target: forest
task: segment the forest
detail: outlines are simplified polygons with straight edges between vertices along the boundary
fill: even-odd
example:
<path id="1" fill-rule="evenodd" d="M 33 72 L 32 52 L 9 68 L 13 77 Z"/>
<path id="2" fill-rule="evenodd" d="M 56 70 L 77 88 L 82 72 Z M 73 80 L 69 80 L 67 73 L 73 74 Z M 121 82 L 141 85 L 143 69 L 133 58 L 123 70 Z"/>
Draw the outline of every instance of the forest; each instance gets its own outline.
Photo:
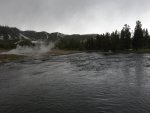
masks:
<path id="1" fill-rule="evenodd" d="M 141 49 L 150 49 L 150 38 L 149 34 L 148 29 L 144 29 L 143 30 L 141 21 L 137 20 L 139 21 L 136 21 L 136 25 L 134 31 L 134 33 L 131 33 L 130 28 L 130 26 L 126 24 L 124 26 L 120 32 L 118 31 L 117 30 L 111 33 L 100 34 L 87 37 L 86 38 L 82 35 L 73 35 L 72 37 L 68 36 L 66 36 L 63 38 L 62 38 L 57 42 L 56 47 L 60 49 L 73 50 L 98 50 L 107 52 L 108 51 L 114 51 L 114 52 L 119 50 L 123 51 L 128 50 L 136 50 L 134 51 Z"/>

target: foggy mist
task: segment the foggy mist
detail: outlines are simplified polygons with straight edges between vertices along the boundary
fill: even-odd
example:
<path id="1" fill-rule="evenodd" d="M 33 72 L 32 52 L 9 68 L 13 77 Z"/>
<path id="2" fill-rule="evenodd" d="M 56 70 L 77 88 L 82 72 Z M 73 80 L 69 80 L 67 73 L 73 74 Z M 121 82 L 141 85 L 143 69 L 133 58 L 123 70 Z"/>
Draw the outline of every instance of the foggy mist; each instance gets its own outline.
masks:
<path id="1" fill-rule="evenodd" d="M 16 48 L 11 50 L 7 52 L 3 52 L 2 54 L 13 54 L 20 55 L 33 56 L 40 55 L 51 51 L 52 47 L 53 49 L 55 44 L 53 43 L 46 44 L 43 42 L 39 42 L 39 43 L 32 47 L 30 46 L 19 46 L 18 44 Z"/>

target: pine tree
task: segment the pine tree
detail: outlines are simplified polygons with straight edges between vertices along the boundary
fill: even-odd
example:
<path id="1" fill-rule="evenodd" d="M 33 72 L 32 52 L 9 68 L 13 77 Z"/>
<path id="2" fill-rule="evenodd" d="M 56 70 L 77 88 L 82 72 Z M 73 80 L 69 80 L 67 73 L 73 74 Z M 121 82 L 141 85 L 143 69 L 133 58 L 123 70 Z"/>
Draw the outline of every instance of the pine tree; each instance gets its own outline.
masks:
<path id="1" fill-rule="evenodd" d="M 148 29 L 143 29 L 143 44 L 144 48 L 149 48 L 149 36 Z"/>
<path id="2" fill-rule="evenodd" d="M 120 49 L 120 45 L 119 41 L 120 43 L 119 38 L 119 33 L 116 29 L 116 31 L 111 33 L 111 50 L 114 51 L 115 51 Z"/>
<path id="3" fill-rule="evenodd" d="M 121 41 L 120 39 L 121 43 L 120 41 L 121 45 L 121 49 L 123 50 L 128 49 L 130 49 L 131 45 L 131 39 L 130 26 L 126 24 L 125 24 L 122 30 L 121 31 Z"/>
<path id="4" fill-rule="evenodd" d="M 137 21 L 136 24 L 134 33 L 133 42 L 133 48 L 137 50 L 141 48 L 143 48 L 143 36 L 142 25 L 140 21 Z"/>

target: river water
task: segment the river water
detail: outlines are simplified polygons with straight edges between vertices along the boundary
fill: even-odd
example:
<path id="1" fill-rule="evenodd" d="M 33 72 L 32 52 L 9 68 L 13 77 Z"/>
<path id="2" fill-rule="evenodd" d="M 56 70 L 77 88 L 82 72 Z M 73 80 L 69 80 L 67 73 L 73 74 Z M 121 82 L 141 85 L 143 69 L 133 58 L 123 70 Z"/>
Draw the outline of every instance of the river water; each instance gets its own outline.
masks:
<path id="1" fill-rule="evenodd" d="M 103 55 L 99 53 L 78 53 L 74 54 L 58 56 L 46 56 L 38 58 L 26 59 L 20 61 L 12 62 L 0 65 L 0 113 L 150 113 L 150 54 L 125 54 L 107 55 Z"/>

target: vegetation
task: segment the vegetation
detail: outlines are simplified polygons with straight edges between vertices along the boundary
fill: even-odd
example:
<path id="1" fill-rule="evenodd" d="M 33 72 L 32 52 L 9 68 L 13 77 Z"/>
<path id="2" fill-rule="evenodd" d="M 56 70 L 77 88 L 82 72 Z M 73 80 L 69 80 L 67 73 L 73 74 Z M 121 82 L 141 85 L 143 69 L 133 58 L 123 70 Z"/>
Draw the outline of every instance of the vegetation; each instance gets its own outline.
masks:
<path id="1" fill-rule="evenodd" d="M 148 31 L 148 29 L 143 29 L 140 21 L 137 21 L 136 24 L 134 31 L 134 33 L 131 33 L 130 28 L 130 26 L 126 24 L 124 26 L 120 32 L 118 31 L 117 30 L 111 33 L 99 34 L 77 35 L 79 34 L 70 35 L 66 35 L 59 33 L 52 33 L 50 34 L 46 32 L 25 31 L 20 31 L 20 30 L 16 28 L 12 28 L 5 26 L 0 26 L 0 49 L 9 49 L 16 48 L 17 45 L 24 46 L 33 46 L 35 45 L 31 42 L 34 41 L 39 40 L 47 42 L 49 45 L 49 42 L 57 42 L 56 44 L 56 48 L 66 50 L 74 50 L 78 51 L 78 50 L 82 51 L 83 50 L 88 51 L 92 50 L 105 51 L 110 51 L 110 50 L 115 52 L 120 51 L 131 51 L 146 50 L 150 50 L 150 37 Z"/>
<path id="2" fill-rule="evenodd" d="M 20 60 L 18 59 L 23 59 L 25 57 L 21 55 L 17 55 L 7 54 L 1 54 L 0 57 L 0 64 L 3 63 L 11 61 Z"/>
<path id="3" fill-rule="evenodd" d="M 94 50 L 107 51 L 111 50 L 112 51 L 123 51 L 132 50 L 137 51 L 143 49 L 150 49 L 150 37 L 147 29 L 142 29 L 142 25 L 140 21 L 137 21 L 136 24 L 135 29 L 133 35 L 133 37 L 130 31 L 130 26 L 126 24 L 124 26 L 121 31 L 122 32 L 118 32 L 117 29 L 115 32 L 102 34 L 98 35 L 90 35 L 90 36 L 85 38 L 85 35 L 78 35 L 66 36 L 63 38 L 62 38 L 57 42 L 56 47 L 60 49 L 73 50 Z"/>

